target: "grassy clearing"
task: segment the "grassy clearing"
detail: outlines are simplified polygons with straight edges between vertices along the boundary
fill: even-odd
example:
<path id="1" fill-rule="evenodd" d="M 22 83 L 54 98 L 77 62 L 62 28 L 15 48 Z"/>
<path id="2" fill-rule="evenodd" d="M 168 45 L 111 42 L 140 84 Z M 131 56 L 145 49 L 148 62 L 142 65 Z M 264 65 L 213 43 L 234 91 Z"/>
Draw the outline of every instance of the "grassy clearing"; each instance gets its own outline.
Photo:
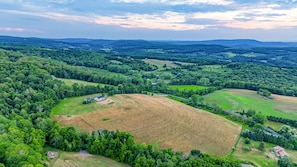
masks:
<path id="1" fill-rule="evenodd" d="M 253 141 L 251 139 L 251 144 L 245 144 L 244 141 L 245 139 L 241 137 L 239 142 L 235 151 L 232 155 L 236 158 L 240 160 L 250 162 L 257 166 L 262 167 L 269 167 L 278 166 L 277 163 L 278 159 L 273 152 L 273 147 L 277 146 L 276 145 L 268 143 L 265 143 L 265 150 L 263 151 L 261 151 L 257 149 L 260 143 L 261 142 Z M 291 150 L 285 149 L 286 153 L 287 152 L 294 163 L 297 163 L 297 151 L 295 150 Z M 245 146 L 249 146 L 251 149 L 251 151 L 244 151 L 243 148 Z"/>
<path id="2" fill-rule="evenodd" d="M 102 94 L 92 94 L 94 95 L 90 95 L 78 97 L 74 97 L 63 100 L 55 107 L 52 110 L 51 115 L 64 115 L 66 116 L 77 115 L 94 111 L 96 111 L 111 107 L 117 105 L 121 102 L 116 99 L 118 98 L 110 97 L 109 97 L 105 100 L 101 102 L 96 102 L 88 104 L 83 104 L 83 100 L 86 98 L 92 98 L 100 95 Z"/>
<path id="3" fill-rule="evenodd" d="M 271 95 L 275 98 L 272 100 L 268 99 L 259 95 L 254 91 L 234 89 L 224 89 L 226 90 L 217 91 L 208 95 L 204 96 L 204 102 L 218 105 L 225 109 L 237 111 L 241 111 L 250 109 L 254 109 L 263 113 L 267 115 L 271 115 L 281 117 L 293 119 L 297 119 L 297 110 L 296 112 L 297 104 L 297 97 L 292 97 L 276 95 Z"/>
<path id="4" fill-rule="evenodd" d="M 281 123 L 270 121 L 266 121 L 265 126 L 266 126 L 270 127 L 276 131 L 277 131 L 284 125 L 286 125 Z"/>
<path id="5" fill-rule="evenodd" d="M 99 129 L 117 130 L 129 132 L 135 137 L 137 143 L 149 143 L 158 142 L 160 148 L 171 148 L 189 153 L 193 149 L 198 149 L 204 152 L 212 155 L 223 156 L 228 154 L 236 141 L 241 129 L 241 126 L 234 123 L 219 116 L 186 105 L 161 96 L 154 96 L 135 94 L 127 95 L 117 95 L 113 98 L 116 98 L 123 103 L 100 110 L 70 117 L 64 116 L 57 116 L 52 118 L 59 120 L 57 121 L 63 125 L 72 125 L 77 126 L 88 131 Z"/>
<path id="6" fill-rule="evenodd" d="M 271 151 L 272 149 L 275 145 L 269 144 L 270 143 L 265 143 L 265 150 L 263 151 L 258 150 L 257 147 L 259 146 L 260 142 L 252 141 L 251 139 L 251 144 L 248 145 L 244 143 L 244 138 L 241 137 L 239 142 L 235 151 L 232 155 L 236 158 L 240 160 L 253 163 L 255 166 L 264 167 L 270 167 L 277 166 L 277 159 Z M 244 145 L 245 146 L 249 146 L 251 149 L 251 151 L 247 151 L 243 150 Z M 268 155 L 269 157 L 269 158 L 267 157 Z"/>
<path id="7" fill-rule="evenodd" d="M 66 85 L 71 86 L 76 83 L 79 84 L 87 86 L 88 85 L 92 86 L 96 86 L 98 85 L 103 86 L 107 84 L 104 84 L 98 83 L 83 81 L 82 80 L 70 79 L 58 78 L 54 77 L 54 79 L 57 79 L 63 81 Z"/>
<path id="8" fill-rule="evenodd" d="M 86 167 L 84 166 L 91 167 L 128 167 L 128 165 L 123 164 L 108 158 L 100 156 L 94 155 L 89 154 L 85 152 L 74 153 L 59 151 L 59 156 L 54 159 L 49 161 L 49 167 L 75 167 Z"/>
<path id="9" fill-rule="evenodd" d="M 173 85 L 168 87 L 171 89 L 175 89 L 173 90 L 178 89 L 180 91 L 185 91 L 183 90 L 187 91 L 191 91 L 190 90 L 194 91 L 201 90 L 209 88 L 205 86 L 191 85 L 175 85 L 173 86 Z"/>

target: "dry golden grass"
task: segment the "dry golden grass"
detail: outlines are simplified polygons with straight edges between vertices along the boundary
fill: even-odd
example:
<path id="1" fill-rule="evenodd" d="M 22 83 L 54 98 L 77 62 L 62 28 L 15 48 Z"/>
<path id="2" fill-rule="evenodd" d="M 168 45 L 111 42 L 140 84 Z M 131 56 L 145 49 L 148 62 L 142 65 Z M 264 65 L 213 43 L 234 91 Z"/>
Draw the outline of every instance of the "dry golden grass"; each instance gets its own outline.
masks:
<path id="1" fill-rule="evenodd" d="M 68 117 L 66 116 L 58 116 L 54 117 L 61 125 L 74 125 L 89 131 L 100 129 L 127 131 L 134 135 L 137 143 L 141 143 L 144 142 L 149 144 L 153 142 L 159 142 L 159 148 L 171 148 L 189 153 L 193 149 L 198 149 L 209 154 L 222 156 L 228 154 L 232 148 L 241 130 L 241 126 L 233 123 L 221 117 L 186 105 L 169 99 L 164 97 L 151 96 L 145 95 L 131 94 L 133 95 L 116 95 L 116 97 L 123 102 L 120 105 L 80 115 Z M 104 118 L 108 118 L 110 120 L 104 121 Z"/>
<path id="2" fill-rule="evenodd" d="M 59 157 L 51 161 L 50 160 L 49 167 L 94 167 L 127 167 L 129 166 L 118 162 L 111 159 L 96 155 L 91 155 L 87 153 L 77 153 L 63 152 L 59 151 Z"/>

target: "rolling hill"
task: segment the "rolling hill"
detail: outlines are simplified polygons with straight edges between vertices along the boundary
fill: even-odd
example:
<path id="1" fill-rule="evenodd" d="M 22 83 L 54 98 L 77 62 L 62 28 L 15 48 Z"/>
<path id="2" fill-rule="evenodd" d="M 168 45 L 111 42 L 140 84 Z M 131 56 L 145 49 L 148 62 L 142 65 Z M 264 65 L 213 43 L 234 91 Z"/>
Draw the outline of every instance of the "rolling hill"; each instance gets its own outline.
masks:
<path id="1" fill-rule="evenodd" d="M 89 131 L 102 129 L 126 131 L 135 136 L 136 142 L 141 143 L 143 142 L 149 144 L 155 142 L 159 143 L 159 148 L 172 148 L 177 151 L 183 151 L 188 153 L 193 149 L 198 149 L 209 154 L 222 156 L 228 154 L 231 150 L 241 130 L 241 126 L 238 125 L 218 116 L 186 105 L 169 99 L 164 97 L 135 94 L 127 94 L 123 95 L 116 95 L 115 97 L 122 102 L 115 106 L 79 115 L 65 116 L 53 116 L 62 125 L 73 125 Z M 100 103 L 97 105 L 105 105 Z"/>

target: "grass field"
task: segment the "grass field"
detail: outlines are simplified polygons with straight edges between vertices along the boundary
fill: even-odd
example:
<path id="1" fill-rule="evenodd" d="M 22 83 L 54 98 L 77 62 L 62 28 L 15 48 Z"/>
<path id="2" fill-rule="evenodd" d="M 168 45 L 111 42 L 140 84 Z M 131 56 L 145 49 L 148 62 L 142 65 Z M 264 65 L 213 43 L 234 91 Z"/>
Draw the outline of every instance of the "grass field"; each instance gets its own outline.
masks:
<path id="1" fill-rule="evenodd" d="M 95 111 L 107 108 L 112 107 L 121 103 L 117 98 L 109 97 L 109 99 L 107 99 L 101 102 L 96 102 L 88 104 L 83 104 L 84 99 L 87 98 L 92 98 L 100 95 L 102 94 L 95 94 L 91 95 L 77 97 L 73 97 L 62 100 L 58 105 L 53 108 L 51 114 L 54 115 L 66 115 L 64 116 L 78 115 L 84 113 Z"/>
<path id="2" fill-rule="evenodd" d="M 115 106 L 103 109 L 95 109 L 91 112 L 79 115 L 69 117 L 65 116 L 53 116 L 61 125 L 73 125 L 91 131 L 99 129 L 117 130 L 130 132 L 135 138 L 137 143 L 145 143 L 149 144 L 155 142 L 159 143 L 159 148 L 171 148 L 189 153 L 193 149 L 198 149 L 209 154 L 221 156 L 227 155 L 231 150 L 241 130 L 241 126 L 238 125 L 216 115 L 186 105 L 169 99 L 165 97 L 134 94 L 129 95 L 116 95 L 112 100 L 122 102 L 120 103 L 115 102 Z M 74 106 L 76 102 L 69 100 L 68 104 L 72 103 Z"/>
<path id="3" fill-rule="evenodd" d="M 89 154 L 85 152 L 76 153 L 72 153 L 68 152 L 58 151 L 59 153 L 58 157 L 57 157 L 49 162 L 49 167 L 128 167 L 128 165 L 122 164 L 118 162 L 111 159 L 100 156 L 94 155 Z"/>
<path id="4" fill-rule="evenodd" d="M 98 85 L 103 86 L 107 84 L 105 84 L 97 83 L 84 81 L 80 80 L 73 79 L 69 79 L 59 78 L 54 77 L 52 78 L 57 79 L 63 81 L 66 85 L 70 86 L 74 84 L 75 83 L 83 85 L 87 86 L 86 85 L 96 86 Z"/>
<path id="5" fill-rule="evenodd" d="M 240 111 L 251 109 L 255 109 L 256 111 L 260 111 L 266 115 L 270 115 L 287 118 L 293 119 L 297 119 L 297 97 L 292 97 L 276 95 L 271 95 L 275 98 L 273 100 L 263 97 L 259 95 L 254 91 L 235 89 L 224 89 L 226 90 L 217 91 L 208 95 L 204 96 L 204 102 L 220 106 L 225 109 L 231 110 Z"/>
<path id="6" fill-rule="evenodd" d="M 170 89 L 175 89 L 173 90 L 178 89 L 180 91 L 185 91 L 183 90 L 187 91 L 191 91 L 189 90 L 195 91 L 209 88 L 205 86 L 191 85 L 175 85 L 173 86 L 169 86 Z"/>

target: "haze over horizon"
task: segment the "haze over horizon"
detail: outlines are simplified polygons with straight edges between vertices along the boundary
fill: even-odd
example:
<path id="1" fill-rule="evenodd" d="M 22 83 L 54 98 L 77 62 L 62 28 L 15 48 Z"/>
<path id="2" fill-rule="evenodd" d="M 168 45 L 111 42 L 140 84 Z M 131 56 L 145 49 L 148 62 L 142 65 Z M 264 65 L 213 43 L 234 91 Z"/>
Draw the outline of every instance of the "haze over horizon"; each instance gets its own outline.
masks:
<path id="1" fill-rule="evenodd" d="M 237 0 L 107 0 L 103 1 L 87 0 L 82 1 L 74 0 L 0 0 L 0 35 L 18 36 L 25 37 L 58 38 L 80 38 L 103 39 L 133 39 L 156 40 L 201 40 L 224 39 L 253 39 L 263 41 L 297 41 L 297 0 L 286 0 L 282 1 L 276 0 L 249 1 Z"/>

